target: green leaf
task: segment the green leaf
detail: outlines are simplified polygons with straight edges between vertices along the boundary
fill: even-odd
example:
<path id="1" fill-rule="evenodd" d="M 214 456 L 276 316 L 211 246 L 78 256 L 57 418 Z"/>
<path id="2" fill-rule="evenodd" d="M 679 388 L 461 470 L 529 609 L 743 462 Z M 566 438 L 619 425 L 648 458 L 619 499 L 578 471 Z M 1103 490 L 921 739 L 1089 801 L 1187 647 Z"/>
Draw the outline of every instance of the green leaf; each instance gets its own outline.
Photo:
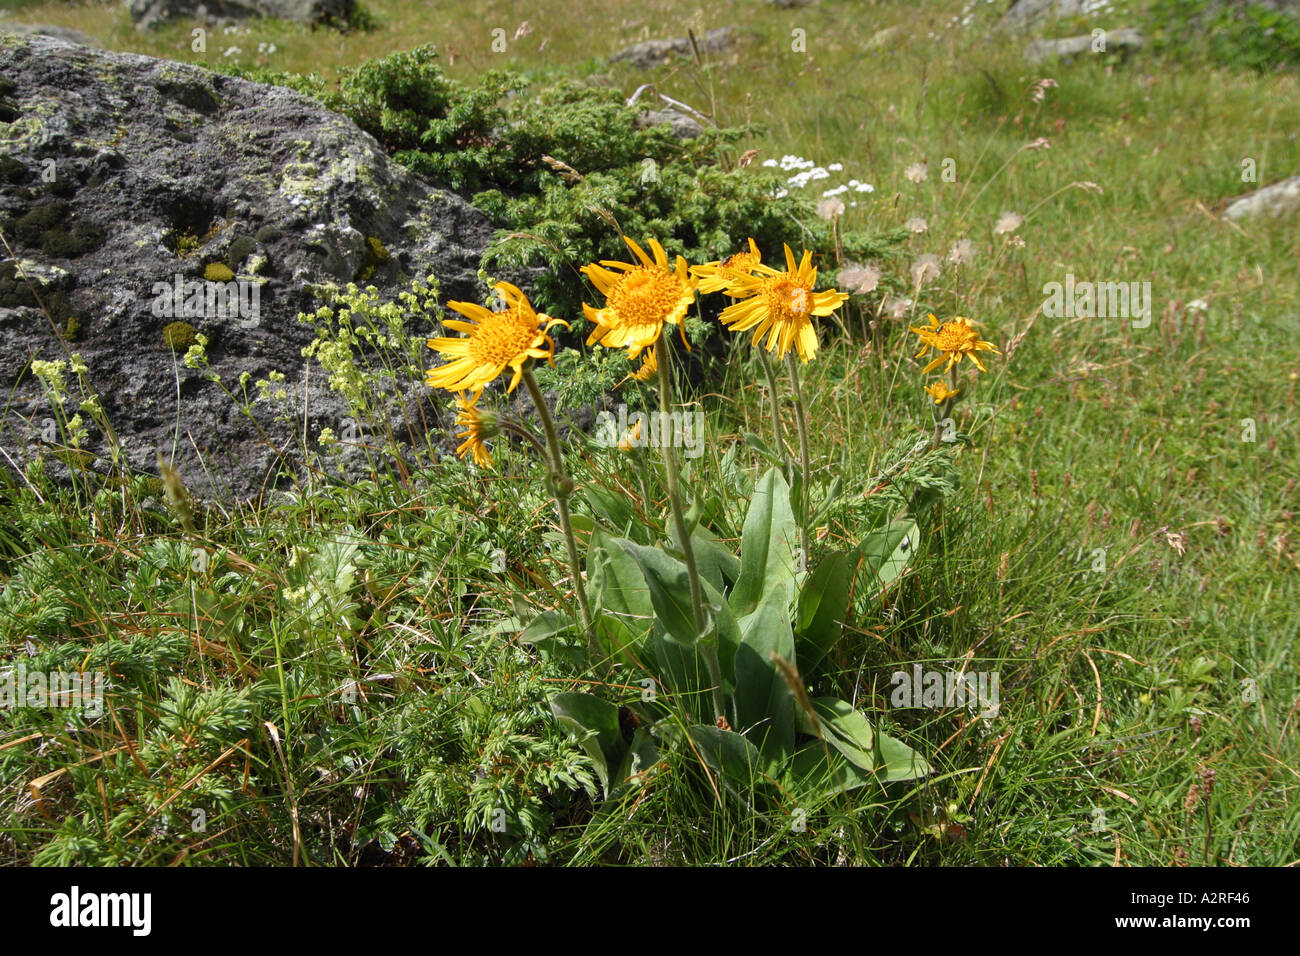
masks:
<path id="1" fill-rule="evenodd" d="M 735 659 L 735 687 L 733 693 L 736 727 L 753 739 L 770 765 L 777 763 L 794 750 L 795 702 L 789 686 L 771 658 L 773 651 L 792 663 L 795 659 L 794 640 L 784 595 L 780 589 L 770 591 L 758 609 L 739 621 L 741 640 Z"/>
<path id="2" fill-rule="evenodd" d="M 747 739 L 732 731 L 724 730 L 712 725 L 699 724 L 688 727 L 687 731 L 691 740 L 704 763 L 722 782 L 727 789 L 749 804 L 754 789 L 765 781 L 759 770 L 762 762 L 757 749 Z"/>
<path id="3" fill-rule="evenodd" d="M 565 613 L 547 610 L 540 613 L 521 631 L 517 639 L 521 643 L 530 644 L 553 637 L 576 624 L 571 616 Z"/>
<path id="4" fill-rule="evenodd" d="M 639 567 L 648 590 L 655 617 L 670 637 L 693 648 L 697 639 L 691 600 L 689 576 L 685 564 L 658 549 L 639 545 L 627 539 L 620 539 L 616 542 L 630 555 Z"/>
<path id="5" fill-rule="evenodd" d="M 910 564 L 919 543 L 919 528 L 915 520 L 907 517 L 893 521 L 888 527 L 870 532 L 863 539 L 859 546 L 866 589 L 871 595 L 887 588 L 900 578 Z"/>
<path id="6" fill-rule="evenodd" d="M 745 444 L 757 452 L 772 465 L 778 467 L 784 467 L 784 461 L 763 439 L 753 432 L 745 432 L 744 437 Z"/>
<path id="7" fill-rule="evenodd" d="M 877 765 L 886 781 L 893 782 L 917 779 L 932 773 L 932 766 L 912 748 L 898 739 L 883 733 L 876 733 L 876 741 L 878 746 Z"/>
<path id="8" fill-rule="evenodd" d="M 821 697 L 813 700 L 812 705 L 818 716 L 823 740 L 856 766 L 865 771 L 873 771 L 877 765 L 877 755 L 875 749 L 875 733 L 868 719 L 845 701 L 832 697 Z"/>
<path id="9" fill-rule="evenodd" d="M 556 694 L 550 698 L 550 706 L 557 720 L 564 729 L 579 739 L 582 747 L 592 761 L 607 797 L 611 788 L 611 769 L 620 767 L 627 748 L 620 731 L 617 706 L 588 694 L 571 692 Z"/>
<path id="10" fill-rule="evenodd" d="M 616 790 L 636 774 L 643 774 L 655 767 L 661 760 L 660 752 L 644 727 L 637 729 L 620 763 L 614 786 Z"/>
<path id="11" fill-rule="evenodd" d="M 691 539 L 699 573 L 720 592 L 725 590 L 727 585 L 736 581 L 740 572 L 740 562 L 738 558 L 718 542 L 708 530 L 702 526 L 697 526 L 691 535 Z"/>
<path id="12" fill-rule="evenodd" d="M 800 592 L 795 628 L 797 657 L 800 665 L 809 674 L 840 639 L 849 601 L 857 557 L 856 552 L 831 552 L 823 557 L 817 568 L 805 581 Z"/>
<path id="13" fill-rule="evenodd" d="M 742 533 L 739 577 L 730 597 L 730 604 L 737 617 L 743 617 L 753 612 L 768 593 L 775 591 L 783 593 L 787 608 L 794 595 L 796 587 L 794 567 L 798 536 L 789 498 L 789 489 L 779 469 L 773 467 L 763 476 L 755 490 L 745 521 Z"/>
<path id="14" fill-rule="evenodd" d="M 851 790 L 875 782 L 872 775 L 856 767 L 835 750 L 827 750 L 819 741 L 812 741 L 800 748 L 788 762 L 783 782 L 787 790 L 797 795 L 810 795 L 827 796 Z"/>
<path id="15" fill-rule="evenodd" d="M 627 535 L 633 533 L 635 528 L 641 527 L 627 496 L 594 483 L 586 483 L 581 490 L 591 510 L 618 535 Z"/>
<path id="16" fill-rule="evenodd" d="M 639 653 L 651 631 L 654 618 L 654 608 L 644 576 L 638 564 L 620 543 L 623 539 L 610 539 L 597 530 L 593 536 L 587 559 L 588 592 L 592 608 L 594 629 L 604 651 L 612 659 L 630 663 Z"/>

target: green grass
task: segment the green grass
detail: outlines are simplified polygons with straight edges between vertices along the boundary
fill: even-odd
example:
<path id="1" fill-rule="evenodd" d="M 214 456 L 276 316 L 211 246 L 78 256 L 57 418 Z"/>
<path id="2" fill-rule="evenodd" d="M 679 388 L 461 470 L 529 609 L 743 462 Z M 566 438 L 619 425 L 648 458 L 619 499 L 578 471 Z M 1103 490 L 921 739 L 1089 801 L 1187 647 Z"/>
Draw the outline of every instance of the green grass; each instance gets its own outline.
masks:
<path id="1" fill-rule="evenodd" d="M 909 295 L 911 258 L 974 239 L 977 259 L 920 291 L 906 319 L 881 318 L 875 292 L 821 327 L 823 351 L 803 372 L 821 481 L 837 475 L 854 502 L 879 493 L 895 445 L 932 426 L 912 335 L 927 310 L 972 316 L 1001 351 L 958 411 L 960 489 L 929 517 L 912 572 L 881 601 L 861 601 L 835 656 L 834 690 L 929 757 L 937 772 L 921 784 L 857 791 L 809 808 L 802 832 L 712 795 L 697 760 L 671 754 L 652 785 L 603 804 L 589 763 L 549 717 L 547 695 L 597 679 L 515 640 L 524 615 L 566 604 L 570 586 L 540 468 L 523 448 L 493 447 L 501 469 L 485 477 L 454 460 L 258 512 L 203 510 L 195 535 L 142 483 L 106 490 L 19 483 L 0 504 L 0 654 L 48 669 L 112 669 L 107 715 L 94 720 L 34 709 L 10 715 L 0 731 L 0 857 L 22 863 L 420 863 L 459 862 L 999 865 L 1281 865 L 1300 859 L 1297 531 L 1298 242 L 1294 219 L 1232 226 L 1215 220 L 1214 204 L 1242 191 L 1241 159 L 1254 158 L 1261 185 L 1300 170 L 1300 91 L 1295 73 L 1229 72 L 1167 54 L 1029 68 L 1005 36 L 947 26 L 959 3 L 824 4 L 787 12 L 740 0 L 711 5 L 707 23 L 686 3 L 591 3 L 583 19 L 609 29 L 573 31 L 571 4 L 540 0 L 529 7 L 532 33 L 493 55 L 490 27 L 516 33 L 506 5 L 369 3 L 377 29 L 348 35 L 268 23 L 191 55 L 185 26 L 141 36 L 117 4 L 23 6 L 21 19 L 75 25 L 117 48 L 213 64 L 229 44 L 271 69 L 333 71 L 420 42 L 436 42 L 453 77 L 505 65 L 542 77 L 599 74 L 629 93 L 645 80 L 730 124 L 758 124 L 739 148 L 807 157 L 874 185 L 844 223 L 886 232 L 919 215 L 929 224 L 884 265 L 889 293 Z M 762 373 L 741 341 L 704 396 L 710 440 L 689 487 L 723 488 L 722 455 L 747 432 L 771 435 Z M 898 710 L 888 706 L 892 671 L 956 665 L 969 654 L 972 668 L 1001 674 L 1000 713 L 986 724 L 961 710 Z M 1155 312 L 1147 329 L 1116 319 L 1054 319 L 1039 314 L 1043 284 L 1077 278 L 1151 282 Z M 643 74 L 597 62 L 627 42 L 735 22 L 746 31 L 736 51 Z M 577 479 L 644 494 L 626 458 L 574 445 Z M 832 514 L 821 547 L 862 532 L 852 504 Z M 1004 210 L 1023 214 L 1022 248 L 992 230 Z M 663 523 L 656 477 L 649 477 L 648 520 Z M 876 31 L 901 25 L 897 41 L 868 50 Z M 807 30 L 808 55 L 790 52 L 793 27 Z M 925 159 L 929 180 L 911 184 L 903 170 Z M 1060 83 L 1036 103 L 1029 91 L 1042 76 Z M 736 535 L 744 503 L 733 503 L 723 537 Z M 957 182 L 940 179 L 943 159 L 955 160 Z"/>

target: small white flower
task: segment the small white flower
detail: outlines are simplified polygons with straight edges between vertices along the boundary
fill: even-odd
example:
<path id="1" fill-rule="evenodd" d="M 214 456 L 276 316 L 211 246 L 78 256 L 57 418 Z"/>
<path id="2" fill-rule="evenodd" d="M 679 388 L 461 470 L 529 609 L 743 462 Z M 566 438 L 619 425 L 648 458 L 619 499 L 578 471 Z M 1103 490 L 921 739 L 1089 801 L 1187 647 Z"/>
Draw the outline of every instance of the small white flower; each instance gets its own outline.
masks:
<path id="1" fill-rule="evenodd" d="M 1187 303 L 1186 308 L 1187 311 L 1192 313 L 1199 312 L 1204 312 L 1208 310 L 1208 303 L 1203 299 L 1198 298 Z"/>
<path id="2" fill-rule="evenodd" d="M 858 183 L 855 187 L 855 191 L 869 193 L 874 191 L 874 185 L 867 183 Z"/>
<path id="3" fill-rule="evenodd" d="M 828 170 L 837 172 L 843 170 L 843 163 L 832 163 L 827 166 Z"/>
<path id="4" fill-rule="evenodd" d="M 243 51 L 238 46 L 231 46 L 225 50 L 222 57 L 229 57 L 241 55 Z"/>
<path id="5" fill-rule="evenodd" d="M 904 174 L 909 181 L 915 184 L 919 184 L 927 180 L 928 176 L 928 163 L 921 162 L 913 164 L 907 167 Z"/>
<path id="6" fill-rule="evenodd" d="M 905 224 L 906 230 L 914 234 L 920 234 L 925 233 L 928 229 L 928 224 L 924 218 L 918 217 L 911 217 Z"/>

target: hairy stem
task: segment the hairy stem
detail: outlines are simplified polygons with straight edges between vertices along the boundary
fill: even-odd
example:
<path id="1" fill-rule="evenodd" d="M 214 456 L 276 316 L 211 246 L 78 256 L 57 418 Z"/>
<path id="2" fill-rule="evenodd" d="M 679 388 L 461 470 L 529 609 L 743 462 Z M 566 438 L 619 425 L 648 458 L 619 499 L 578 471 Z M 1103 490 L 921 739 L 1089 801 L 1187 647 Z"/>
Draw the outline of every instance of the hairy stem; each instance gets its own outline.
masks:
<path id="1" fill-rule="evenodd" d="M 805 559 L 808 555 L 807 541 L 810 503 L 809 487 L 810 483 L 810 456 L 805 407 L 802 399 L 796 359 L 794 350 L 786 354 L 788 372 L 790 376 L 792 393 L 796 407 L 796 418 L 800 451 L 801 486 L 799 521 L 800 546 Z"/>
<path id="2" fill-rule="evenodd" d="M 793 462 L 785 447 L 783 440 L 779 414 L 778 397 L 779 392 L 775 373 L 764 349 L 760 343 L 755 346 L 768 381 L 769 393 L 769 405 L 773 428 L 773 437 L 775 449 L 784 456 L 787 485 L 793 481 Z"/>
<path id="3" fill-rule="evenodd" d="M 574 489 L 574 483 L 565 470 L 557 430 L 544 397 L 529 367 L 525 369 L 522 378 L 530 394 L 543 426 L 550 455 L 550 476 L 560 522 L 565 539 L 571 572 L 578 600 L 584 631 L 589 640 L 592 634 L 592 618 L 582 575 L 576 540 L 568 507 L 568 500 Z"/>
<path id="4" fill-rule="evenodd" d="M 665 465 L 666 481 L 676 534 L 688 572 L 693 618 L 697 641 L 703 640 L 704 657 L 710 673 L 715 718 L 725 717 L 720 664 L 717 652 L 716 636 L 703 637 L 708 622 L 704 610 L 702 588 L 691 539 L 687 528 L 679 490 L 679 477 L 675 452 L 669 441 L 660 440 Z M 662 329 L 656 347 L 658 366 L 661 428 L 669 429 L 672 385 L 670 367 L 671 352 L 666 331 Z"/>

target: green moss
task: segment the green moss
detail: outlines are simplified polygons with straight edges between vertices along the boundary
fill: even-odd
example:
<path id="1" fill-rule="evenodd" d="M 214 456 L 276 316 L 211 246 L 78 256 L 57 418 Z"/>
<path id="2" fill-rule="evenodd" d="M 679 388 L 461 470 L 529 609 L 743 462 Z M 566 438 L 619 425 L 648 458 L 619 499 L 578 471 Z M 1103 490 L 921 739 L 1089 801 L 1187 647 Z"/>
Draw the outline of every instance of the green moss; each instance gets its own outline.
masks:
<path id="1" fill-rule="evenodd" d="M 256 243 L 253 238 L 246 236 L 239 236 L 232 241 L 228 253 L 228 260 L 231 264 L 236 266 L 244 261 L 247 257 L 256 247 Z"/>
<path id="2" fill-rule="evenodd" d="M 372 278 L 378 267 L 389 262 L 392 258 L 389 251 L 379 238 L 372 236 L 366 239 L 366 259 L 357 274 L 356 281 L 366 281 Z"/>
<path id="3" fill-rule="evenodd" d="M 65 339 L 70 342 L 74 342 L 79 340 L 81 336 L 81 322 L 78 316 L 74 315 L 69 315 L 66 320 L 63 331 Z"/>
<path id="4" fill-rule="evenodd" d="M 279 231 L 274 225 L 267 225 L 262 227 L 256 232 L 255 237 L 256 241 L 260 243 L 265 244 L 273 241 L 281 236 Z"/>
<path id="5" fill-rule="evenodd" d="M 165 326 L 162 331 L 163 342 L 174 352 L 184 352 L 196 341 L 196 329 L 191 324 L 184 322 L 172 322 Z"/>
<path id="6" fill-rule="evenodd" d="M 104 240 L 104 230 L 87 223 L 73 220 L 70 204 L 64 200 L 58 199 L 37 206 L 12 222 L 10 229 L 12 236 L 27 247 L 41 250 L 46 255 L 57 258 L 74 258 L 98 248 Z"/>
<path id="7" fill-rule="evenodd" d="M 217 282 L 228 282 L 234 278 L 234 273 L 228 266 L 223 263 L 216 262 L 210 263 L 205 267 L 204 274 L 206 280 Z"/>
<path id="8" fill-rule="evenodd" d="M 198 236 L 191 232 L 187 231 L 179 234 L 176 239 L 176 255 L 180 258 L 186 258 L 193 254 L 200 246 L 200 240 Z"/>

